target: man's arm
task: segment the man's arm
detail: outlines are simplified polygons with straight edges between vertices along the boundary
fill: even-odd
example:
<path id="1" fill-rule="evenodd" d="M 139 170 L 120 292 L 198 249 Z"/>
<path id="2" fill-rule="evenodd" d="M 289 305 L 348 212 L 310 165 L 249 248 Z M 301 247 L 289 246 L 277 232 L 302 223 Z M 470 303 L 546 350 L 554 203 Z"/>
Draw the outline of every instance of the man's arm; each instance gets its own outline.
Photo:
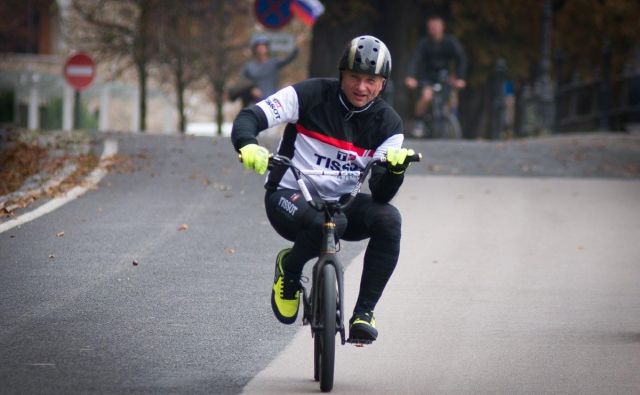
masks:
<path id="1" fill-rule="evenodd" d="M 456 77 L 463 80 L 466 78 L 467 66 L 467 57 L 465 51 L 460 43 L 455 37 L 451 36 L 451 42 L 453 47 L 454 55 L 456 63 Z"/>
<path id="2" fill-rule="evenodd" d="M 297 121 L 298 117 L 299 103 L 298 96 L 295 90 L 292 86 L 288 86 L 256 104 L 241 111 L 235 120 L 232 128 L 231 139 L 235 149 L 238 150 L 248 144 L 257 144 L 257 136 L 263 130 L 279 124 Z"/>
<path id="3" fill-rule="evenodd" d="M 412 57 L 408 65 L 407 70 L 407 76 L 417 78 L 418 76 L 418 68 L 421 62 L 422 54 L 425 43 L 425 39 L 423 37 L 418 43 L 415 49 Z"/>
<path id="4" fill-rule="evenodd" d="M 277 63 L 277 67 L 278 69 L 282 68 L 292 62 L 297 56 L 299 52 L 299 51 L 298 47 L 294 47 L 294 49 L 285 57 L 281 59 L 278 59 Z"/>
<path id="5" fill-rule="evenodd" d="M 425 40 L 421 39 L 418 44 L 410 61 L 407 68 L 407 76 L 405 79 L 405 83 L 409 88 L 414 89 L 418 86 L 418 68 L 421 62 L 423 48 L 425 44 Z"/>
<path id="6" fill-rule="evenodd" d="M 239 149 L 249 144 L 258 144 L 257 137 L 260 132 L 268 127 L 267 119 L 263 111 L 257 106 L 257 105 L 253 105 L 242 110 L 238 115 L 233 123 L 231 135 L 231 140 L 235 149 L 239 152 Z"/>
<path id="7" fill-rule="evenodd" d="M 369 187 L 374 201 L 382 203 L 388 203 L 396 194 L 403 182 L 404 178 L 404 173 L 397 174 L 390 171 L 383 166 L 375 166 L 372 170 L 371 176 L 369 180 Z M 389 148 L 401 148 L 404 138 L 403 134 L 399 133 L 391 136 L 379 147 L 376 150 L 375 158 L 385 155 Z M 401 129 L 401 124 L 397 126 Z"/>

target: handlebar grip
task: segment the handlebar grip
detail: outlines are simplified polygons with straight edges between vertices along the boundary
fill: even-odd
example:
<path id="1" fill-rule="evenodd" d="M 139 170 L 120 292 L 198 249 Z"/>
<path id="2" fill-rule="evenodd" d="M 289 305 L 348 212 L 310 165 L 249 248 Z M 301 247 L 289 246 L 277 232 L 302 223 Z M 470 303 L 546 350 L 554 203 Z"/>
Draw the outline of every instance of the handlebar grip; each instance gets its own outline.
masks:
<path id="1" fill-rule="evenodd" d="M 422 154 L 420 153 L 416 153 L 416 154 L 408 156 L 407 155 L 406 161 L 409 162 L 420 162 L 422 159 Z"/>

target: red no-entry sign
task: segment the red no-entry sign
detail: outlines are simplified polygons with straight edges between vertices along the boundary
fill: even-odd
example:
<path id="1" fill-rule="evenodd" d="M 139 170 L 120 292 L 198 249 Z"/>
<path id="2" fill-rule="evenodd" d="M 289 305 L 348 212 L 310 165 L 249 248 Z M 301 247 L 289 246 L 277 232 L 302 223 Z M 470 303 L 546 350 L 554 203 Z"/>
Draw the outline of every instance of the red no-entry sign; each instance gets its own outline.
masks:
<path id="1" fill-rule="evenodd" d="M 96 66 L 91 57 L 84 53 L 77 53 L 70 57 L 65 64 L 63 73 L 68 83 L 75 89 L 79 91 L 83 90 L 90 86 L 94 79 L 96 74 Z"/>

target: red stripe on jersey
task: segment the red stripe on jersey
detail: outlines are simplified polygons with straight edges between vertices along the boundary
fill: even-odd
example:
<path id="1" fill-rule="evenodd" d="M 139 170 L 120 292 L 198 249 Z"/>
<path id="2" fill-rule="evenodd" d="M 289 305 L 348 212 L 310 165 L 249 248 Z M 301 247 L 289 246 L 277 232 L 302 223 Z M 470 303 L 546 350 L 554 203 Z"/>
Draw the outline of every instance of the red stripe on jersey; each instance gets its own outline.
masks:
<path id="1" fill-rule="evenodd" d="M 308 130 L 298 123 L 295 126 L 298 133 L 299 133 L 317 140 L 335 147 L 338 148 L 354 152 L 361 157 L 366 156 L 373 157 L 375 150 L 367 150 L 360 147 L 354 146 L 352 142 L 342 140 L 325 135 L 319 132 Z"/>

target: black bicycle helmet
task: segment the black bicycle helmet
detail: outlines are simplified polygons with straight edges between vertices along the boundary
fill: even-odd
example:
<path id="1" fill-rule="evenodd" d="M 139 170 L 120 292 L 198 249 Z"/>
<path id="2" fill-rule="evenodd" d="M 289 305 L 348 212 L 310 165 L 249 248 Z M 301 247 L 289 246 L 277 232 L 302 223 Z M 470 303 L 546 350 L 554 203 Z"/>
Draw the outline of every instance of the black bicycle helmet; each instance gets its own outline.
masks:
<path id="1" fill-rule="evenodd" d="M 379 75 L 388 80 L 391 70 L 391 55 L 386 45 L 380 40 L 373 36 L 366 35 L 355 38 L 348 43 L 340 59 L 338 70 L 349 70 L 354 72 L 372 75 Z"/>

